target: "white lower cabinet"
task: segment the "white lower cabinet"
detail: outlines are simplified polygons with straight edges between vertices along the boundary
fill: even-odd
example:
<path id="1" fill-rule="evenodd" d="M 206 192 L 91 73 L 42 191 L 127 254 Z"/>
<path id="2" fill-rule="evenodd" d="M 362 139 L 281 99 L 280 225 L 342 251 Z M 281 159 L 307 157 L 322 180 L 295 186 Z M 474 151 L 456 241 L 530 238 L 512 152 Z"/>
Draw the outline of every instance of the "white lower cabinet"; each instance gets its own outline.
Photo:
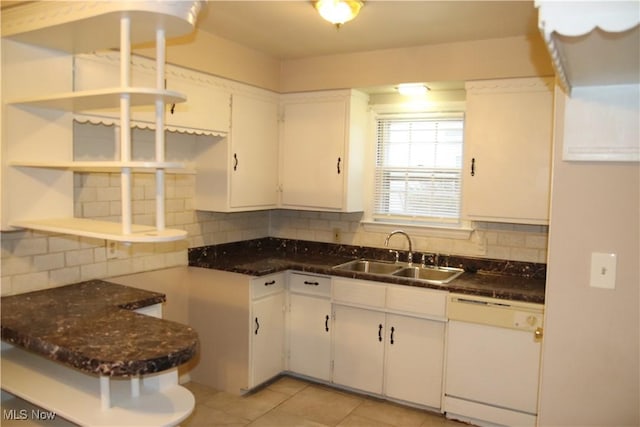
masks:
<path id="1" fill-rule="evenodd" d="M 189 268 L 189 324 L 199 332 L 201 344 L 200 359 L 190 372 L 192 380 L 233 393 L 243 393 L 256 387 L 285 371 L 302 376 L 407 403 L 439 409 L 441 405 L 447 292 L 423 288 L 295 272 L 256 277 L 211 269 Z"/>
<path id="2" fill-rule="evenodd" d="M 203 268 L 189 267 L 184 278 L 188 291 L 188 323 L 199 335 L 200 345 L 198 357 L 189 365 L 191 380 L 233 394 L 242 394 L 281 373 L 284 368 L 284 327 L 285 277 L 283 273 L 257 277 L 226 271 Z"/>
<path id="3" fill-rule="evenodd" d="M 446 310 L 446 292 L 405 286 L 389 285 L 341 278 L 334 280 L 333 383 L 403 401 L 435 408 L 441 408 Z"/>
<path id="4" fill-rule="evenodd" d="M 332 280 L 328 277 L 292 273 L 289 277 L 289 290 L 288 357 L 288 367 L 289 371 L 302 375 L 324 381 L 331 381 L 331 336 L 332 330 L 330 292 Z"/>
<path id="5" fill-rule="evenodd" d="M 445 324 L 444 322 L 399 315 L 388 314 L 386 321 L 387 334 L 386 355 L 384 374 L 384 394 L 392 398 L 436 408 L 441 407 Z"/>
<path id="6" fill-rule="evenodd" d="M 285 304 L 284 279 L 282 274 L 266 276 L 251 280 L 251 312 L 250 333 L 251 339 L 250 354 L 250 370 L 249 387 L 252 388 L 280 374 L 284 369 L 284 330 L 285 326 L 284 311 Z"/>
<path id="7" fill-rule="evenodd" d="M 329 382 L 331 373 L 330 368 L 331 357 L 330 323 L 331 304 L 329 300 L 316 297 L 296 294 L 290 294 L 290 318 L 291 326 L 289 332 L 289 370 L 296 373 Z"/>
<path id="8" fill-rule="evenodd" d="M 385 312 L 339 305 L 335 305 L 334 310 L 335 321 L 334 326 L 334 359 L 333 382 L 337 384 L 364 391 L 377 394 L 382 394 L 383 388 L 383 372 L 385 331 L 384 327 L 385 321 Z"/>

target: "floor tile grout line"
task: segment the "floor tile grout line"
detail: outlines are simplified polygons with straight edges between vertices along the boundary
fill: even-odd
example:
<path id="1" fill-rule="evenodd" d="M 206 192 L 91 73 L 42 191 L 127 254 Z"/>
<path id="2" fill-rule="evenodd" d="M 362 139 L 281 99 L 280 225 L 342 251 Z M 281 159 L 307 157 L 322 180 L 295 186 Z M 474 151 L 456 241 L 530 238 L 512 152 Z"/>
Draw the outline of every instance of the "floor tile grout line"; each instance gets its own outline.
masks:
<path id="1" fill-rule="evenodd" d="M 304 387 L 290 395 L 285 399 L 266 412 L 261 415 L 254 420 L 245 426 L 249 426 L 260 419 L 276 409 L 305 389 L 308 388 L 311 383 L 304 381 L 305 383 Z M 267 389 L 272 391 L 277 392 L 277 391 L 269 387 L 278 381 L 282 378 L 295 378 L 285 375 L 283 375 L 265 387 L 260 391 Z M 280 392 L 284 395 L 285 393 Z"/>

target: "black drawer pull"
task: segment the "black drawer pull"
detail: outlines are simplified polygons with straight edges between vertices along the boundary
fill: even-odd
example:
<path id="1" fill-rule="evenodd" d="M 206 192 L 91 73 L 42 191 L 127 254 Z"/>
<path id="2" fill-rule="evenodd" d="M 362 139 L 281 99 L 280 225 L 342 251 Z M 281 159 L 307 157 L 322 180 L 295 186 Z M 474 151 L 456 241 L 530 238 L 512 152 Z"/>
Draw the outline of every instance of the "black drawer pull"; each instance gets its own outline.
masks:
<path id="1" fill-rule="evenodd" d="M 304 284 L 307 285 L 318 286 L 319 284 L 319 282 L 315 281 L 304 281 Z"/>
<path id="2" fill-rule="evenodd" d="M 379 341 L 382 342 L 382 331 L 383 325 L 381 324 L 379 324 L 378 337 Z"/>
<path id="3" fill-rule="evenodd" d="M 391 327 L 390 342 L 390 344 L 394 345 L 394 334 L 395 328 L 393 327 Z"/>
<path id="4" fill-rule="evenodd" d="M 472 158 L 471 163 L 471 171 L 470 173 L 472 177 L 475 176 L 475 158 Z"/>
<path id="5" fill-rule="evenodd" d="M 328 326 L 329 319 L 329 315 L 326 315 L 325 320 L 325 331 L 328 332 L 329 330 L 329 324 Z"/>
<path id="6" fill-rule="evenodd" d="M 265 282 L 264 285 L 264 286 L 268 286 L 273 285 L 277 282 L 274 280 L 270 280 L 272 281 Z"/>
<path id="7" fill-rule="evenodd" d="M 260 326 L 257 316 L 255 319 L 256 328 L 255 329 L 255 333 L 257 336 L 258 332 L 258 331 L 260 327 Z"/>

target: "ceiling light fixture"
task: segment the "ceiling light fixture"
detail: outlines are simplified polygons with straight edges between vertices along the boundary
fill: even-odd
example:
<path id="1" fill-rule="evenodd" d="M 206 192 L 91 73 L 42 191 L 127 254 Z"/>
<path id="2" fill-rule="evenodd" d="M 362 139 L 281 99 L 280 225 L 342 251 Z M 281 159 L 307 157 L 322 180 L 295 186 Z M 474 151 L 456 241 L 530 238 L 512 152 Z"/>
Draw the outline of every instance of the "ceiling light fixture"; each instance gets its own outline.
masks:
<path id="1" fill-rule="evenodd" d="M 363 5 L 363 1 L 353 0 L 317 0 L 315 3 L 315 7 L 323 19 L 327 20 L 333 24 L 338 28 L 343 24 L 355 18 Z"/>
<path id="2" fill-rule="evenodd" d="M 421 83 L 407 83 L 405 84 L 399 84 L 397 88 L 398 92 L 402 95 L 407 96 L 415 96 L 424 95 L 430 90 L 427 86 Z"/>

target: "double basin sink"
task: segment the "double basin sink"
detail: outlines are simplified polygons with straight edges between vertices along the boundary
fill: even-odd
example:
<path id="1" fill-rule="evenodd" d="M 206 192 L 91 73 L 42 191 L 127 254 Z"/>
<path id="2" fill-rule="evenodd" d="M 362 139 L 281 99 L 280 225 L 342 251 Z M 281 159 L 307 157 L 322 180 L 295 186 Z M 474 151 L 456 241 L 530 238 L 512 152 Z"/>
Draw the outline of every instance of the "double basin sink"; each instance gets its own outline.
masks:
<path id="1" fill-rule="evenodd" d="M 402 277 L 414 279 L 437 285 L 447 284 L 462 274 L 464 270 L 457 268 L 430 266 L 416 266 L 403 263 L 397 263 L 374 260 L 358 259 L 332 267 L 337 270 L 375 274 L 385 276 Z"/>

